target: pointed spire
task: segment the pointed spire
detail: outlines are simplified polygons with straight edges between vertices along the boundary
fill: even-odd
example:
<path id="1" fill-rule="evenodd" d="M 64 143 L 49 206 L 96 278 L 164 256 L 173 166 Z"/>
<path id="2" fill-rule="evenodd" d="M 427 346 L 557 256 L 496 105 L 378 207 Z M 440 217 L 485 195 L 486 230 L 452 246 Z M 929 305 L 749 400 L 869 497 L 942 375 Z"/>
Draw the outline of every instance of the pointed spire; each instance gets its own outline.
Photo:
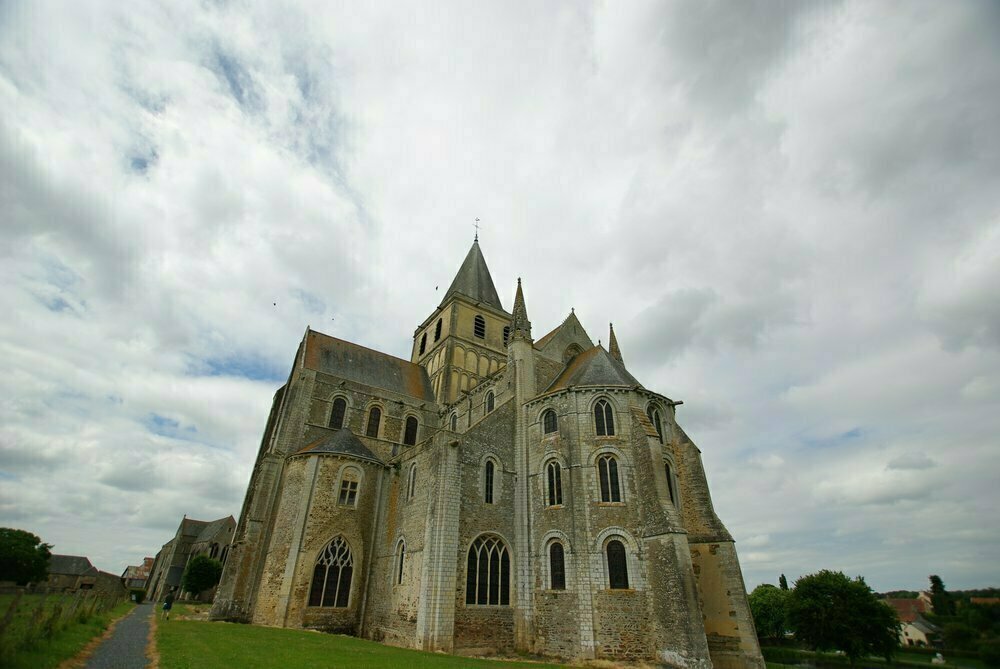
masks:
<path id="1" fill-rule="evenodd" d="M 613 328 L 613 323 L 609 323 L 610 332 L 609 339 L 609 347 L 608 351 L 611 356 L 620 362 L 623 362 L 622 356 L 620 350 Z"/>
<path id="2" fill-rule="evenodd" d="M 442 304 L 455 293 L 460 293 L 476 301 L 481 302 L 499 310 L 503 311 L 496 289 L 482 253 L 477 239 L 473 244 L 464 261 L 443 299 Z"/>
<path id="3" fill-rule="evenodd" d="M 518 280 L 513 309 L 512 330 L 511 339 L 522 338 L 531 341 L 531 324 L 528 318 L 521 284 L 521 280 L 519 276 Z"/>

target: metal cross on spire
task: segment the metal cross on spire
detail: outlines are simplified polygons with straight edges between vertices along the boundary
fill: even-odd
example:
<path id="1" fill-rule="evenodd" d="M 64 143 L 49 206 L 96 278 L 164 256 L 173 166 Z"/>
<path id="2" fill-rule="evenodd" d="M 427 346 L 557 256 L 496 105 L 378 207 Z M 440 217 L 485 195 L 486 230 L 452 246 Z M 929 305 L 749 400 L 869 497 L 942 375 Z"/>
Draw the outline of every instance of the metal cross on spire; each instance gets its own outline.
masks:
<path id="1" fill-rule="evenodd" d="M 476 230 L 474 241 L 478 243 L 478 231 L 480 226 L 479 223 L 480 219 L 477 217 L 475 220 L 474 226 Z"/>

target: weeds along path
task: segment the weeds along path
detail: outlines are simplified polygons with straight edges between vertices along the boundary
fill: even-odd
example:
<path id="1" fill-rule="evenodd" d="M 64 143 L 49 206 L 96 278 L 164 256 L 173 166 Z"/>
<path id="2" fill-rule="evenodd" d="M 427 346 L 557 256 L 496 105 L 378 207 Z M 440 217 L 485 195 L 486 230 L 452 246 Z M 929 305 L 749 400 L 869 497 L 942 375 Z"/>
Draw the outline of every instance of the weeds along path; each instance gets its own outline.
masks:
<path id="1" fill-rule="evenodd" d="M 142 669 L 148 666 L 146 651 L 150 630 L 150 621 L 155 611 L 155 605 L 148 603 L 138 605 L 115 626 L 112 634 L 99 645 L 87 661 L 84 669 Z"/>

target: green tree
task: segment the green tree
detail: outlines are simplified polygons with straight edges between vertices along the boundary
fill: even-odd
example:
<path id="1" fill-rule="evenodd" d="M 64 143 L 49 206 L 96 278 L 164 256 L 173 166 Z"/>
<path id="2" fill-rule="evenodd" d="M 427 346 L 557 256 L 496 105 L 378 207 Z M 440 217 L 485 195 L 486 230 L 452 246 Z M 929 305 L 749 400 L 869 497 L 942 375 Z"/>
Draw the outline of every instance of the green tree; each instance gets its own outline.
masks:
<path id="1" fill-rule="evenodd" d="M 944 624 L 943 632 L 945 647 L 951 650 L 974 650 L 978 645 L 980 635 L 975 629 L 966 624 L 956 622 Z"/>
<path id="2" fill-rule="evenodd" d="M 222 563 L 205 555 L 197 555 L 190 560 L 183 573 L 181 585 L 183 590 L 196 595 L 215 586 L 220 580 L 222 569 Z"/>
<path id="3" fill-rule="evenodd" d="M 754 589 L 749 598 L 749 603 L 758 635 L 761 640 L 769 640 L 773 642 L 779 642 L 783 640 L 786 627 L 786 612 L 787 602 L 790 592 L 776 587 L 770 584 L 762 584 Z"/>
<path id="4" fill-rule="evenodd" d="M 890 660 L 898 645 L 899 621 L 894 610 L 878 598 L 861 576 L 851 580 L 841 572 L 823 571 L 800 578 L 795 584 L 788 601 L 788 622 L 799 640 L 817 650 L 842 650 L 853 665 L 861 657 L 875 654 Z"/>
<path id="5" fill-rule="evenodd" d="M 43 543 L 39 537 L 27 531 L 9 528 L 0 528 L 0 581 L 13 581 L 21 585 L 46 580 L 48 573 L 51 545 Z"/>
<path id="6" fill-rule="evenodd" d="M 779 578 L 779 587 L 781 590 L 785 591 L 789 590 L 787 581 L 786 576 L 782 573 Z"/>
<path id="7" fill-rule="evenodd" d="M 935 615 L 946 616 L 955 614 L 955 606 L 940 577 L 936 575 L 929 576 L 931 588 L 931 598 L 933 611 Z"/>

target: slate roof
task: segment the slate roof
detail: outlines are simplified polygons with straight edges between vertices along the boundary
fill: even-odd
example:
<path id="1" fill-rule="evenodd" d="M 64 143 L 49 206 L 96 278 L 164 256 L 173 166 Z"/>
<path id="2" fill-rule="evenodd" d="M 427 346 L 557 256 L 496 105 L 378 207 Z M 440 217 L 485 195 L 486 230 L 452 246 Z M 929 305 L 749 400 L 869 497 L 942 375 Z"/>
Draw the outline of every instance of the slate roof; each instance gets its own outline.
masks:
<path id="1" fill-rule="evenodd" d="M 92 572 L 97 573 L 96 569 L 86 557 L 67 555 L 59 555 L 53 554 L 50 559 L 49 566 L 49 573 L 61 575 L 83 575 Z"/>
<path id="2" fill-rule="evenodd" d="M 475 241 L 465 259 L 443 299 L 442 304 L 453 294 L 458 293 L 499 310 L 504 311 L 488 268 L 477 241 Z"/>
<path id="3" fill-rule="evenodd" d="M 198 536 L 194 543 L 198 543 L 212 540 L 221 530 L 227 523 L 235 523 L 234 519 L 230 515 L 207 523 Z"/>
<path id="4" fill-rule="evenodd" d="M 641 386 L 639 382 L 629 373 L 621 362 L 613 358 L 602 346 L 598 345 L 575 356 L 545 392 L 550 392 L 576 386 L 622 386 L 626 387 Z"/>
<path id="5" fill-rule="evenodd" d="M 306 338 L 305 367 L 362 384 L 427 401 L 434 402 L 433 390 L 425 369 L 414 363 L 315 331 L 309 330 Z"/>
<path id="6" fill-rule="evenodd" d="M 918 615 L 917 619 L 910 623 L 916 629 L 925 634 L 933 634 L 938 632 L 940 628 Z"/>
<path id="7" fill-rule="evenodd" d="M 345 427 L 335 431 L 332 435 L 323 437 L 311 442 L 297 452 L 295 455 L 311 453 L 327 453 L 344 455 L 373 462 L 379 464 L 385 464 L 354 435 L 349 428 Z"/>

